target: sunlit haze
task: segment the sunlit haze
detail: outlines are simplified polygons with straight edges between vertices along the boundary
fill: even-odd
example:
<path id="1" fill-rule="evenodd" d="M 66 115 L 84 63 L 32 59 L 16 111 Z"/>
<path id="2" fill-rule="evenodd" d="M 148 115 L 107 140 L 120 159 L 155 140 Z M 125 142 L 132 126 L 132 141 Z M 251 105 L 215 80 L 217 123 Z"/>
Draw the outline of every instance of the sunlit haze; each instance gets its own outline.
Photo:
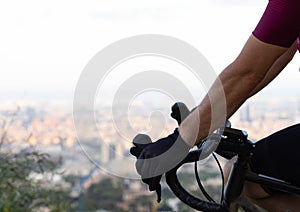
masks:
<path id="1" fill-rule="evenodd" d="M 21 211 L 25 210 L 42 211 L 192 211 L 168 191 L 164 176 L 160 182 L 162 190 L 162 203 L 156 203 L 156 197 L 141 180 L 136 168 L 136 157 L 142 158 L 139 152 L 146 145 L 137 145 L 137 137 L 144 144 L 150 140 L 155 141 L 175 132 L 169 139 L 175 138 L 178 122 L 171 117 L 171 106 L 177 101 L 184 102 L 191 111 L 199 103 L 219 73 L 235 59 L 257 24 L 267 4 L 266 0 L 54 0 L 1 0 L 0 5 L 0 181 L 1 194 L 0 209 L 6 211 Z M 300 121 L 300 103 L 299 74 L 300 56 L 298 52 L 294 59 L 279 76 L 263 91 L 246 101 L 230 119 L 233 128 L 247 131 L 249 140 L 255 142 L 277 131 Z M 198 163 L 200 178 L 207 191 L 217 202 L 221 200 L 221 174 L 212 154 Z M 193 194 L 199 193 L 196 183 L 194 167 L 185 165 L 178 170 L 180 182 Z M 212 102 L 222 103 L 212 107 L 212 117 L 216 117 L 215 112 L 225 114 L 226 102 L 225 97 Z M 201 145 L 201 149 L 209 149 L 209 154 L 216 145 L 214 138 L 220 138 L 215 135 L 205 141 L 214 145 Z M 172 153 L 172 160 L 163 157 L 163 161 L 177 161 L 178 155 Z M 234 144 L 227 134 L 221 138 L 229 138 L 229 148 Z M 133 141 L 137 149 L 134 157 L 132 152 Z M 161 152 L 165 149 L 158 143 L 157 149 Z M 218 156 L 221 164 L 225 165 L 225 159 Z M 239 141 L 244 149 L 244 136 Z M 143 182 L 155 182 L 157 177 L 153 181 L 148 178 Z M 142 133 L 150 137 L 137 136 Z M 148 157 L 148 149 L 143 156 Z M 235 133 L 233 141 L 237 138 Z"/>
<path id="2" fill-rule="evenodd" d="M 250 1 L 198 0 L 182 1 L 177 0 L 159 1 L 141 1 L 135 0 L 125 1 L 27 1 L 1 1 L 0 6 L 0 23 L 1 27 L 0 42 L 0 55 L 1 59 L 0 66 L 1 73 L 0 84 L 0 99 L 42 99 L 46 100 L 59 99 L 72 99 L 76 84 L 81 72 L 90 59 L 98 52 L 106 46 L 116 41 L 130 36 L 142 34 L 161 34 L 175 37 L 191 44 L 204 54 L 214 68 L 217 73 L 227 66 L 237 55 L 258 21 L 267 2 L 262 0 Z M 268 90 L 268 94 L 288 89 L 290 94 L 299 95 L 299 89 L 295 89 L 300 79 L 299 66 L 299 54 L 295 59 Z M 169 68 L 161 67 L 162 71 Z"/>

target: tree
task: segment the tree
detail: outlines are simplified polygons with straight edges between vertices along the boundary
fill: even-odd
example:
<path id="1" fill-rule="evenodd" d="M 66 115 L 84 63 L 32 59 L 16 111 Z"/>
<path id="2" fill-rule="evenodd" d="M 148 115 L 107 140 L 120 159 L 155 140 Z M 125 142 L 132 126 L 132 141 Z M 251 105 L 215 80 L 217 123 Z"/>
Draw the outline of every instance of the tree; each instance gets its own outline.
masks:
<path id="1" fill-rule="evenodd" d="M 0 191 L 1 189 L 0 198 L 0 211 L 30 211 L 34 209 L 42 206 L 51 208 L 52 200 L 49 196 L 45 196 L 48 190 L 44 189 L 42 185 L 42 181 L 34 179 L 34 174 L 42 174 L 47 171 L 48 173 L 53 171 L 56 165 L 49 159 L 49 155 L 36 152 L 32 152 L 20 152 L 15 154 L 9 153 L 0 153 Z"/>
<path id="2" fill-rule="evenodd" d="M 43 181 L 44 176 L 39 180 L 33 176 L 42 175 L 42 176 L 56 174 L 55 171 L 57 164 L 53 162 L 48 154 L 45 154 L 32 150 L 32 148 L 22 149 L 12 152 L 8 148 L 4 149 L 4 145 L 8 146 L 7 137 L 9 126 L 13 124 L 16 115 L 18 111 L 13 113 L 8 121 L 3 120 L 0 130 L 0 207 L 0 211 L 34 211 L 43 208 L 47 208 L 53 211 L 64 211 L 71 210 L 71 201 L 68 200 L 69 196 L 69 191 L 58 188 L 53 188 L 45 187 L 46 182 Z"/>
<path id="3" fill-rule="evenodd" d="M 98 183 L 93 184 L 89 187 L 84 195 L 84 209 L 88 211 L 90 210 L 103 209 L 115 211 L 122 211 L 122 209 L 118 207 L 117 203 L 122 201 L 122 198 L 124 190 L 124 186 L 122 182 L 122 181 L 116 179 L 110 178 L 106 178 L 104 179 Z"/>

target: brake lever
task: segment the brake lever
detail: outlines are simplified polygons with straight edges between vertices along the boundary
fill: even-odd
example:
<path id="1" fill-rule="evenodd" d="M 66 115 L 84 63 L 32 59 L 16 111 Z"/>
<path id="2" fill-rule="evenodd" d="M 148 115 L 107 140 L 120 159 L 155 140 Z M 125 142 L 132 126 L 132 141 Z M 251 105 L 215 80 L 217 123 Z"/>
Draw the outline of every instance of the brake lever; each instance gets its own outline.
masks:
<path id="1" fill-rule="evenodd" d="M 178 125 L 180 125 L 183 120 L 190 114 L 190 110 L 188 108 L 184 103 L 180 102 L 176 102 L 171 108 L 172 112 L 171 113 L 171 117 L 177 121 Z"/>
<path id="2" fill-rule="evenodd" d="M 160 203 L 161 199 L 161 187 L 160 183 L 159 183 L 155 191 L 156 191 L 157 197 L 157 203 Z"/>

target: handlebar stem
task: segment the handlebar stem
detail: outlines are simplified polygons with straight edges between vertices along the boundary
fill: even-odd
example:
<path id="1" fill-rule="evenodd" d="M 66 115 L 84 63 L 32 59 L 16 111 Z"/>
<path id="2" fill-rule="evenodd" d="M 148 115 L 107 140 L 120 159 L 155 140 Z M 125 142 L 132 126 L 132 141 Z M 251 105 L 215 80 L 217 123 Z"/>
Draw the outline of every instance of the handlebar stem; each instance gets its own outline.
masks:
<path id="1" fill-rule="evenodd" d="M 242 191 L 245 179 L 249 169 L 248 166 L 249 159 L 251 158 L 251 153 L 254 147 L 253 143 L 247 139 L 247 134 L 243 131 L 226 127 L 225 127 L 222 134 L 221 141 L 218 146 L 217 150 L 224 151 L 229 151 L 238 156 L 237 160 L 234 164 L 226 187 L 231 189 L 226 189 L 222 203 L 217 203 L 204 201 L 195 197 L 186 191 L 181 185 L 177 177 L 176 173 L 178 169 L 182 164 L 187 163 L 198 161 L 203 149 L 201 148 L 190 152 L 184 160 L 174 168 L 166 173 L 166 181 L 169 186 L 175 195 L 182 201 L 193 208 L 198 210 L 211 212 L 222 211 L 229 211 L 231 203 L 233 203 L 240 195 Z"/>
<path id="2" fill-rule="evenodd" d="M 249 157 L 238 157 L 237 161 L 234 164 L 230 174 L 228 182 L 226 188 L 224 198 L 222 205 L 226 207 L 226 208 L 230 208 L 231 203 L 233 203 L 241 194 L 243 189 L 244 183 L 248 169 L 248 165 Z M 231 189 L 226 189 L 229 188 Z"/>
<path id="3" fill-rule="evenodd" d="M 241 195 L 246 177 L 249 170 L 249 161 L 252 155 L 252 151 L 254 147 L 253 143 L 247 139 L 247 134 L 243 131 L 229 128 L 225 128 L 224 131 L 222 141 L 218 147 L 218 149 L 222 150 L 235 152 L 238 155 L 237 160 L 234 164 L 229 177 L 225 192 L 224 199 L 222 203 L 224 207 L 230 208 L 231 203 L 232 203 Z"/>

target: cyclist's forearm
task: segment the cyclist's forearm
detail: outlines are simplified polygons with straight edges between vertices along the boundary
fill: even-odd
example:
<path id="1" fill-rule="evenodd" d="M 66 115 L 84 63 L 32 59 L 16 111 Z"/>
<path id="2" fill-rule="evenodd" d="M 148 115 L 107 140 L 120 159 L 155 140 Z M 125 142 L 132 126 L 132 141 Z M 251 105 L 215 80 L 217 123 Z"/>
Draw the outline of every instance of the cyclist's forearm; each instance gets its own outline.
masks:
<path id="1" fill-rule="evenodd" d="M 211 88 L 206 96 L 200 104 L 197 109 L 192 112 L 181 124 L 179 128 L 180 136 L 191 146 L 192 146 L 206 137 L 211 132 L 224 124 L 227 119 L 244 103 L 259 84 L 265 77 L 272 64 L 288 49 L 264 43 L 260 41 L 253 36 L 250 37 L 237 59 L 222 72 Z"/>
<path id="2" fill-rule="evenodd" d="M 206 137 L 210 133 L 225 123 L 226 119 L 228 119 L 247 99 L 252 90 L 257 86 L 257 82 L 262 80 L 262 76 L 258 75 L 250 74 L 238 74 L 234 67 L 230 66 L 223 71 L 219 77 L 220 81 L 217 79 L 210 90 L 196 110 L 193 111 L 192 114 L 185 119 L 180 126 L 180 133 L 185 141 L 190 144 L 190 146 L 200 141 Z"/>
<path id="3" fill-rule="evenodd" d="M 296 41 L 295 42 L 282 56 L 278 58 L 269 70 L 263 80 L 256 86 L 254 90 L 250 93 L 249 98 L 257 93 L 270 83 L 286 66 L 292 59 L 295 54 L 297 50 Z"/>

